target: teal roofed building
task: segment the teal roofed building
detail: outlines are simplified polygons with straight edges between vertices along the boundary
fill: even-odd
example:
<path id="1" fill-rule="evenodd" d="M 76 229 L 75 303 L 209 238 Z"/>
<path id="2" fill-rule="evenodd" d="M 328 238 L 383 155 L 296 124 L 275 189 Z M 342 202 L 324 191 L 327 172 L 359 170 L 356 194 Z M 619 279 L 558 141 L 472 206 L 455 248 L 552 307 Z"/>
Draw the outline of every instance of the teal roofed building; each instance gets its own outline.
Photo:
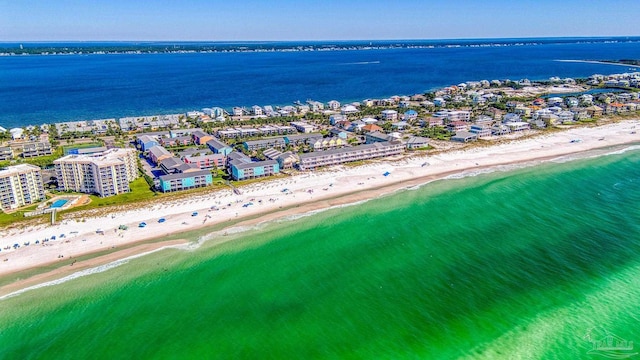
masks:
<path id="1" fill-rule="evenodd" d="M 414 110 L 411 109 L 411 110 L 406 111 L 403 115 L 403 119 L 406 121 L 413 120 L 417 119 L 418 115 L 418 113 Z"/>

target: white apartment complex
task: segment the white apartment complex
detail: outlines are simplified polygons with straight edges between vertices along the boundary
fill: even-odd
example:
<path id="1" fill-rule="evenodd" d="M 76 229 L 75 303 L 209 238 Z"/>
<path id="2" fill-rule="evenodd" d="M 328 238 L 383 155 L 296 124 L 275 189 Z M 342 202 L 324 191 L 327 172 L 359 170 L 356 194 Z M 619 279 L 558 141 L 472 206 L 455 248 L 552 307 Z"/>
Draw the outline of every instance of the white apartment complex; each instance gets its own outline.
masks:
<path id="1" fill-rule="evenodd" d="M 58 189 L 66 191 L 72 191 L 97 194 L 104 197 L 130 192 L 129 183 L 138 177 L 135 149 L 111 149 L 101 153 L 86 155 L 69 155 L 54 161 L 58 182 Z"/>
<path id="2" fill-rule="evenodd" d="M 44 189 L 40 167 L 28 164 L 19 164 L 21 165 L 11 166 L 4 170 L 0 170 L 0 208 L 4 211 L 17 208 L 40 201 L 45 199 Z"/>

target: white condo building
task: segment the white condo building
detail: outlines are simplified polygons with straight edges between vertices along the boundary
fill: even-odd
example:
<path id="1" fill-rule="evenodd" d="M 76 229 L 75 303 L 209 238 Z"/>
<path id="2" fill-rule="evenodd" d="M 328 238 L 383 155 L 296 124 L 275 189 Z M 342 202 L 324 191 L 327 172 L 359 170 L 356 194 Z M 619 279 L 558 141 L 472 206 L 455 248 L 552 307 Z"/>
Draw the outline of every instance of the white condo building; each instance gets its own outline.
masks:
<path id="1" fill-rule="evenodd" d="M 19 164 L 21 165 L 10 166 L 4 170 L 0 170 L 0 207 L 4 211 L 17 208 L 26 205 L 34 203 L 45 199 L 44 187 L 40 168 L 36 166 L 28 164 Z"/>
<path id="2" fill-rule="evenodd" d="M 86 155 L 69 155 L 54 161 L 58 182 L 58 189 L 66 191 L 72 191 L 97 194 L 104 197 L 130 192 L 129 183 L 138 177 L 135 149 L 111 149 L 101 153 Z"/>

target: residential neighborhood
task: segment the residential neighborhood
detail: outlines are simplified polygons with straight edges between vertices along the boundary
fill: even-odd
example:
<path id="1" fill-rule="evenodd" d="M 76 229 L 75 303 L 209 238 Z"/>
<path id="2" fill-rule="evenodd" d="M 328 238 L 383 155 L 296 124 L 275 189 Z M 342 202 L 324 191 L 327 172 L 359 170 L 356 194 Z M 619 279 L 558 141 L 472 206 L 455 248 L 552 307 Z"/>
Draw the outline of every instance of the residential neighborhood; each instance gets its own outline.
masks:
<path id="1" fill-rule="evenodd" d="M 142 177 L 153 191 L 163 193 L 175 192 L 209 186 L 215 183 L 225 184 L 318 169 L 349 162 L 403 156 L 417 151 L 464 146 L 474 142 L 487 142 L 527 135 L 548 129 L 592 122 L 604 116 L 613 117 L 636 113 L 640 107 L 640 72 L 605 76 L 594 75 L 586 79 L 550 79 L 543 82 L 499 80 L 470 81 L 423 94 L 366 100 L 345 104 L 333 99 L 325 103 L 312 100 L 281 106 L 234 107 L 230 112 L 216 107 L 179 114 L 78 121 L 0 130 L 0 177 L 4 184 L 0 196 L 3 211 L 11 211 L 46 199 L 45 193 L 83 193 L 106 197 L 131 192 L 130 183 Z"/>

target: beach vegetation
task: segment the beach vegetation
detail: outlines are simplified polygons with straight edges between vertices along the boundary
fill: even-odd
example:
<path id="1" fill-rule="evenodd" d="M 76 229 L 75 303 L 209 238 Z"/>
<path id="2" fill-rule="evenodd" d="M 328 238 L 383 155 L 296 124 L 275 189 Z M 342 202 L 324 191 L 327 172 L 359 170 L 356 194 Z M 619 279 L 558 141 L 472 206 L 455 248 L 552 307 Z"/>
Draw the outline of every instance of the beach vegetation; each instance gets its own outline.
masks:
<path id="1" fill-rule="evenodd" d="M 8 212 L 0 211 L 0 227 L 5 227 L 18 222 L 22 222 L 26 220 L 30 220 L 36 218 L 36 217 L 25 218 L 23 213 L 36 210 L 38 204 L 33 204 L 14 211 Z M 38 216 L 38 218 L 42 218 L 50 216 L 47 213 L 42 215 Z"/>
<path id="2" fill-rule="evenodd" d="M 102 198 L 96 195 L 88 195 L 91 201 L 87 204 L 83 206 L 74 207 L 70 209 L 59 212 L 62 215 L 79 211 L 88 210 L 110 206 L 116 206 L 136 203 L 140 203 L 141 201 L 148 200 L 156 195 L 149 187 L 147 182 L 144 177 L 140 177 L 129 184 L 130 188 L 130 192 L 107 197 Z"/>
<path id="3" fill-rule="evenodd" d="M 26 163 L 44 168 L 53 166 L 53 161 L 63 156 L 62 148 L 57 148 L 51 155 L 47 155 L 30 158 L 17 160 L 18 163 Z"/>
<path id="4" fill-rule="evenodd" d="M 5 141 L 11 139 L 11 135 L 9 131 L 0 131 L 0 141 Z"/>
<path id="5" fill-rule="evenodd" d="M 437 126 L 433 127 L 428 127 L 424 128 L 419 132 L 419 136 L 427 137 L 432 139 L 441 140 L 445 140 L 447 141 L 451 139 L 452 134 L 443 127 L 441 126 Z"/>

